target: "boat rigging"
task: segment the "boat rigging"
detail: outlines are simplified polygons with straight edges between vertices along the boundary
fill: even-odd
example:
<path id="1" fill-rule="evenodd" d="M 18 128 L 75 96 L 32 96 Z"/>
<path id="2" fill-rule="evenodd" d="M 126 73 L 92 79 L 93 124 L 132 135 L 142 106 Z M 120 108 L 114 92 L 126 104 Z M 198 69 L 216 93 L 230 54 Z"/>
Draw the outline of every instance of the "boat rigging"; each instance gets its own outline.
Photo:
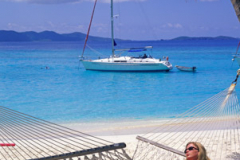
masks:
<path id="1" fill-rule="evenodd" d="M 81 57 L 81 61 L 86 70 L 105 71 L 118 71 L 135 72 L 139 71 L 143 72 L 152 71 L 168 71 L 172 69 L 173 68 L 171 63 L 170 63 L 167 58 L 166 60 L 156 59 L 151 56 L 146 54 L 146 52 L 150 49 L 152 49 L 152 46 L 148 46 L 139 48 L 117 49 L 114 48 L 116 44 L 114 38 L 114 25 L 113 4 L 113 0 L 111 0 L 111 51 L 112 53 L 110 57 L 101 59 L 101 58 L 93 60 L 85 60 L 83 56 L 84 54 L 85 49 L 90 31 L 90 30 L 97 1 L 98 0 L 95 0 L 95 1 L 90 22 L 83 49 L 83 51 Z M 142 52 L 145 56 L 134 57 L 132 56 L 119 56 L 124 52 Z M 116 55 L 116 51 L 120 51 L 120 54 Z"/>

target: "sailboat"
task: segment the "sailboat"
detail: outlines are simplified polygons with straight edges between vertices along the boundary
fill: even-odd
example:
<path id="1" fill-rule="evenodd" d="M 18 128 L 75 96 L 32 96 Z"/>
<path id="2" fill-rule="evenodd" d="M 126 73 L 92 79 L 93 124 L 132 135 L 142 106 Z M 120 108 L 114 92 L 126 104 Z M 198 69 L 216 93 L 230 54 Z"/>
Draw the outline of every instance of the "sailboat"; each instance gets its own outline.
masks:
<path id="1" fill-rule="evenodd" d="M 101 59 L 101 58 L 94 60 L 87 60 L 83 57 L 84 53 L 90 31 L 92 21 L 96 4 L 97 0 L 95 0 L 95 2 L 90 22 L 82 54 L 80 59 L 82 63 L 86 70 L 105 71 L 117 71 L 134 72 L 138 72 L 159 71 L 168 71 L 172 69 L 172 64 L 168 61 L 168 57 L 167 56 L 164 60 L 154 58 L 146 53 L 149 49 L 152 49 L 152 46 L 147 46 L 139 48 L 116 49 L 115 50 L 114 30 L 114 26 L 113 5 L 113 0 L 111 0 L 111 35 L 112 53 L 110 57 Z M 123 52 L 142 52 L 143 56 L 134 57 L 130 56 L 121 56 Z M 117 55 L 116 52 L 121 52 Z"/>

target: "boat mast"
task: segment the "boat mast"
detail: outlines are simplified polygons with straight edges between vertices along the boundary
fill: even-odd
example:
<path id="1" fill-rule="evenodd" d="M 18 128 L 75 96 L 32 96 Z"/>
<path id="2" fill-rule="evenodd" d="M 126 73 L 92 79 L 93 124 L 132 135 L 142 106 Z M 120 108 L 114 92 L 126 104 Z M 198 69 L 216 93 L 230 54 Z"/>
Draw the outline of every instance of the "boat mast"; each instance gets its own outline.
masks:
<path id="1" fill-rule="evenodd" d="M 114 36 L 113 23 L 114 19 L 113 18 L 113 0 L 111 0 L 111 32 L 112 46 L 112 56 L 113 58 L 115 54 L 114 53 Z"/>
<path id="2" fill-rule="evenodd" d="M 98 0 L 95 0 L 95 1 L 92 13 L 89 26 L 88 29 L 88 31 L 86 36 L 84 45 L 82 53 L 81 58 L 83 58 L 83 56 L 87 43 L 88 38 L 90 33 L 91 26 L 93 18 L 96 5 L 97 1 Z"/>

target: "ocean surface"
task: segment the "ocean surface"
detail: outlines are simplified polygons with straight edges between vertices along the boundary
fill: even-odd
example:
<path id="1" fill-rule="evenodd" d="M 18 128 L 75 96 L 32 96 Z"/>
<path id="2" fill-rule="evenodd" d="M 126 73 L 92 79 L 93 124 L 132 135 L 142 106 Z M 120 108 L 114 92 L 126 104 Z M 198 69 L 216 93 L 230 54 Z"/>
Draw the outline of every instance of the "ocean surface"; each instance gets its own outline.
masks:
<path id="1" fill-rule="evenodd" d="M 79 56 L 82 52 L 83 42 L 30 42 L 0 43 L 0 105 L 12 109 L 46 120 L 58 123 L 109 121 L 122 121 L 127 120 L 134 121 L 148 119 L 154 119 L 171 118 L 193 107 L 230 86 L 231 82 L 235 79 L 238 66 L 237 62 L 232 62 L 232 56 L 236 51 L 238 41 L 214 40 L 196 41 L 169 41 L 147 42 L 129 42 L 121 45 L 128 47 L 130 46 L 139 47 L 151 45 L 153 46 L 152 56 L 156 58 L 169 57 L 169 61 L 173 64 L 174 69 L 168 72 L 153 72 L 147 73 L 135 72 L 131 73 L 125 72 L 108 72 L 86 71 L 79 61 Z M 108 43 L 104 42 L 93 43 L 89 45 L 95 50 L 102 54 L 101 56 L 107 56 L 111 54 L 111 49 Z M 183 72 L 176 69 L 174 65 L 191 66 L 197 66 L 197 72 L 193 73 Z M 93 56 L 95 51 L 87 49 L 85 53 L 86 56 Z M 239 96 L 240 85 L 237 85 L 236 90 Z M 95 55 L 96 58 L 100 55 Z"/>

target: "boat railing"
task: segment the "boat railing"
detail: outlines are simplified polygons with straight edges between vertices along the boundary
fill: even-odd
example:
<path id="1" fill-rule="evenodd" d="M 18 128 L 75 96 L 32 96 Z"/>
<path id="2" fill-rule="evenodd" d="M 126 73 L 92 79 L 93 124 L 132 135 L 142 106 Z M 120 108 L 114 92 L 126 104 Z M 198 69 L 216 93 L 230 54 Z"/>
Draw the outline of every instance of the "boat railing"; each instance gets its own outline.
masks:
<path id="1" fill-rule="evenodd" d="M 124 55 L 125 56 L 130 57 L 136 59 L 142 59 L 149 58 L 153 58 L 152 55 L 152 46 L 145 46 L 147 47 L 134 48 L 116 49 L 115 50 L 115 54 L 113 55 L 105 55 L 101 53 L 100 55 L 99 51 L 97 55 L 96 56 L 96 52 L 89 52 L 91 53 L 87 55 L 89 56 L 80 57 L 80 60 L 89 60 L 98 59 L 115 58 L 120 57 Z M 164 56 L 160 58 L 156 58 L 159 59 L 160 61 L 164 60 L 166 60 L 169 58 Z M 138 53 L 137 55 L 135 54 Z"/>
<path id="2" fill-rule="evenodd" d="M 111 58 L 108 56 L 97 56 L 99 57 L 95 56 L 87 56 L 81 57 L 80 55 L 79 59 L 80 57 L 80 61 L 87 60 L 101 59 L 105 58 L 103 59 L 107 58 Z M 97 57 L 97 58 L 96 59 L 96 57 Z"/>

